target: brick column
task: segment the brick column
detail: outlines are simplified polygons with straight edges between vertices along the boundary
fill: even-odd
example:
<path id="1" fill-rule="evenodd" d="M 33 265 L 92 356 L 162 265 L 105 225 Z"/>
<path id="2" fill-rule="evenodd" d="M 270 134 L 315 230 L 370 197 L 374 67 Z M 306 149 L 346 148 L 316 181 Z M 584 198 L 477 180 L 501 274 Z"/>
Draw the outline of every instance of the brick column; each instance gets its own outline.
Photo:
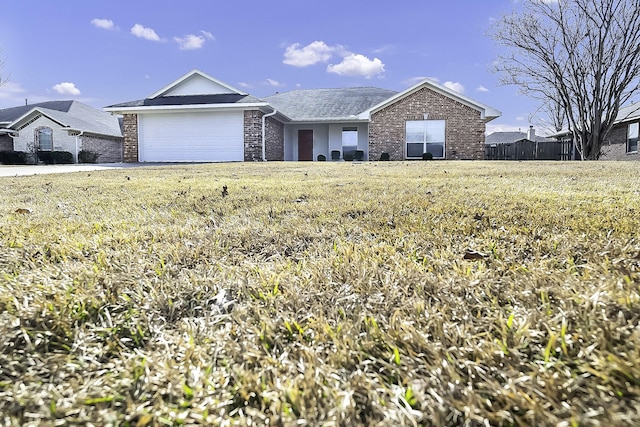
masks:
<path id="1" fill-rule="evenodd" d="M 123 114 L 123 131 L 124 135 L 123 150 L 123 161 L 129 163 L 139 162 L 138 153 L 138 118 L 137 114 Z"/>

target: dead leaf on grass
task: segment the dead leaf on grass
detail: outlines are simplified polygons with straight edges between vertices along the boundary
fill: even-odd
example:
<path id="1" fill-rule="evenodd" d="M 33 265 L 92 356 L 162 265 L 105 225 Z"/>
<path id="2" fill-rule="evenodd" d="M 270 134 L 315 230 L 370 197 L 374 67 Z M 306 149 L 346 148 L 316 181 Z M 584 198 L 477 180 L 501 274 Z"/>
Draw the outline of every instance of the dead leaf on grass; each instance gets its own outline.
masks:
<path id="1" fill-rule="evenodd" d="M 20 214 L 30 214 L 34 212 L 31 209 L 27 208 L 19 208 L 14 211 L 14 212 Z"/>
<path id="2" fill-rule="evenodd" d="M 463 259 L 468 260 L 478 260 L 485 259 L 489 257 L 489 255 L 478 251 L 467 249 L 463 257 Z"/>

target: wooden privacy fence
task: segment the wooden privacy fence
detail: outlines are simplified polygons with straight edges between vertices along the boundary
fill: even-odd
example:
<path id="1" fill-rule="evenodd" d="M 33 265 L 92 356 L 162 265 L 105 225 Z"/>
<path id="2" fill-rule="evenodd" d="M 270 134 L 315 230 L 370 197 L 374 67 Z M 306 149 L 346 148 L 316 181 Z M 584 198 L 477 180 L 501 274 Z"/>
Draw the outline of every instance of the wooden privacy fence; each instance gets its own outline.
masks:
<path id="1" fill-rule="evenodd" d="M 485 160 L 560 160 L 564 161 L 569 160 L 573 160 L 577 158 L 572 153 L 572 141 L 544 142 L 536 142 L 525 140 L 510 143 L 487 145 L 485 148 Z"/>

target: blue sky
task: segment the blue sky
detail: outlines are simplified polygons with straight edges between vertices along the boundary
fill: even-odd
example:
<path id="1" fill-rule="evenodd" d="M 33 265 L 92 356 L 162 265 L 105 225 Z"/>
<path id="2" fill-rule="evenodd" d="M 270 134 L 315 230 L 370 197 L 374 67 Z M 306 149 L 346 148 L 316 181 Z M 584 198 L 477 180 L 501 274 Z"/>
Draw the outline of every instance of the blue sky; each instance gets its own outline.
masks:
<path id="1" fill-rule="evenodd" d="M 490 70 L 498 52 L 492 40 L 485 35 L 493 19 L 512 10 L 514 0 L 402 0 L 394 2 L 316 0 L 253 1 L 182 0 L 178 1 L 124 0 L 3 0 L 0 20 L 0 57 L 5 63 L 0 75 L 10 79 L 0 87 L 0 108 L 57 99 L 76 99 L 98 108 L 145 97 L 195 68 L 258 97 L 301 88 L 372 86 L 401 91 L 427 76 L 503 112 L 503 116 L 489 124 L 488 131 L 526 129 L 538 103 L 518 94 L 518 87 L 499 85 L 499 76 Z"/>

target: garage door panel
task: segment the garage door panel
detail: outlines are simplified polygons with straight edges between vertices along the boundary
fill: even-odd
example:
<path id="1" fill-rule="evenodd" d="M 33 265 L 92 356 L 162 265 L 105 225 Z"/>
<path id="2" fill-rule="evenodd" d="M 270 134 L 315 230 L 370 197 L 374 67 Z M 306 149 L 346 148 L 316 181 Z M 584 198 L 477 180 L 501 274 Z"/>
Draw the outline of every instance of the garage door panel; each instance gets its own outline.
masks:
<path id="1" fill-rule="evenodd" d="M 244 147 L 243 112 L 190 112 L 188 113 L 146 114 L 140 116 L 139 127 L 139 156 L 141 161 L 244 161 Z"/>

